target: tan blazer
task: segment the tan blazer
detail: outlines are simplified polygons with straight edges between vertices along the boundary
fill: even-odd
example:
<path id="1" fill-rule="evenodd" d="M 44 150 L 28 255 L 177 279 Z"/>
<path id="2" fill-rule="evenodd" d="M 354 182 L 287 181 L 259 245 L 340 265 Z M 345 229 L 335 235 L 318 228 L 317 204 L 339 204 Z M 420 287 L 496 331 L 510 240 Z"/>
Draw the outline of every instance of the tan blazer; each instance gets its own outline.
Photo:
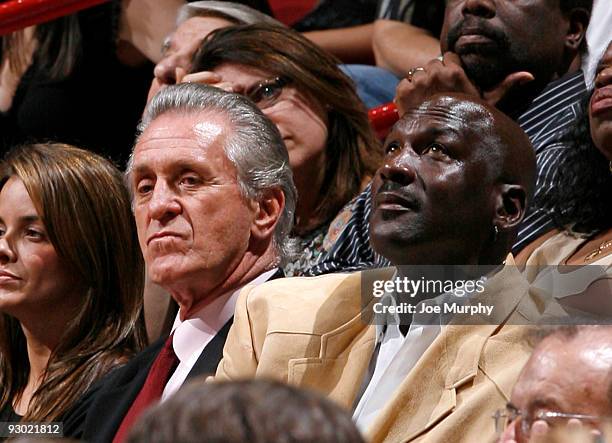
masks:
<path id="1" fill-rule="evenodd" d="M 215 379 L 272 378 L 321 392 L 348 409 L 352 407 L 369 363 L 375 344 L 375 326 L 364 323 L 361 318 L 373 308 L 371 299 L 363 311 L 360 296 L 360 273 L 350 274 L 335 274 L 312 278 L 281 279 L 243 290 L 239 298 L 234 320 Z M 508 401 L 512 387 L 531 351 L 524 339 L 525 326 L 511 326 L 505 324 L 509 318 L 523 322 L 536 320 L 542 310 L 538 303 L 528 295 L 528 285 L 514 267 L 507 267 L 487 282 L 485 293 L 479 299 L 485 302 L 495 300 L 498 325 L 445 325 L 440 334 L 417 363 L 369 429 L 367 436 L 372 442 L 485 442 L 494 440 L 494 425 L 491 415 Z M 391 278 L 394 268 L 377 270 L 381 279 Z"/>

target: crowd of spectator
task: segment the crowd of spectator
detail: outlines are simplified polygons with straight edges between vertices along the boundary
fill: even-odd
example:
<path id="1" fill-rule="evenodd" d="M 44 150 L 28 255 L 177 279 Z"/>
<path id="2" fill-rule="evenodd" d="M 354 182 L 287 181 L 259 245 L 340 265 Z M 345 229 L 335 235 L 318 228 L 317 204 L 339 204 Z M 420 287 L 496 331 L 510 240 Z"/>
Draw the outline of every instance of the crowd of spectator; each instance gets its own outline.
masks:
<path id="1" fill-rule="evenodd" d="M 254 1 L 113 0 L 1 36 L 0 103 L 0 438 L 28 442 L 32 436 L 94 443 L 189 442 L 401 443 L 474 442 L 612 442 L 612 5 L 606 0 L 464 0 Z M 369 110 L 380 105 L 397 114 L 382 134 Z"/>

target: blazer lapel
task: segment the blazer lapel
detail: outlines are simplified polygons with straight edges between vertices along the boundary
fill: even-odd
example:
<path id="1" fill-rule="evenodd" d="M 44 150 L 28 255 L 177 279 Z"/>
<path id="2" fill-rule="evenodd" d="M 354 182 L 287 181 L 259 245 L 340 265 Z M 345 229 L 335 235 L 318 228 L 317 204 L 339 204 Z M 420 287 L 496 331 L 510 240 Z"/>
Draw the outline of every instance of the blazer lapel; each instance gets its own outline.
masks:
<path id="1" fill-rule="evenodd" d="M 193 378 L 202 375 L 214 375 L 218 365 L 223 356 L 223 349 L 230 329 L 233 323 L 233 315 L 224 326 L 219 330 L 215 336 L 206 346 L 191 370 L 186 379 L 188 381 Z M 275 273 L 268 278 L 268 281 L 285 277 L 282 268 L 277 268 Z"/>
<path id="2" fill-rule="evenodd" d="M 370 441 L 408 442 L 424 434 L 446 418 L 457 406 L 457 390 L 474 379 L 478 373 L 480 360 L 486 344 L 490 337 L 498 331 L 528 292 L 528 285 L 517 270 L 511 258 L 509 264 L 495 276 L 488 280 L 485 292 L 473 300 L 495 305 L 493 320 L 485 324 L 469 325 L 469 319 L 458 317 L 449 325 L 443 326 L 440 334 L 419 360 L 409 374 L 399 385 L 396 393 L 381 412 L 368 431 L 367 435 Z"/>
<path id="3" fill-rule="evenodd" d="M 360 388 L 375 346 L 376 327 L 370 323 L 373 303 L 377 301 L 370 296 L 364 298 L 362 292 L 362 283 L 363 273 L 356 273 L 349 276 L 330 296 L 327 303 L 322 306 L 317 315 L 317 323 L 327 325 L 339 325 L 333 329 L 321 334 L 319 352 L 317 357 L 291 359 L 288 363 L 288 383 L 319 390 L 344 407 L 350 409 Z M 394 272 L 393 268 L 373 271 L 381 279 L 388 279 Z"/>
<path id="4" fill-rule="evenodd" d="M 269 281 L 277 279 L 284 278 L 285 276 L 284 272 L 282 268 L 277 268 L 276 272 L 271 276 L 270 277 L 268 280 Z"/>

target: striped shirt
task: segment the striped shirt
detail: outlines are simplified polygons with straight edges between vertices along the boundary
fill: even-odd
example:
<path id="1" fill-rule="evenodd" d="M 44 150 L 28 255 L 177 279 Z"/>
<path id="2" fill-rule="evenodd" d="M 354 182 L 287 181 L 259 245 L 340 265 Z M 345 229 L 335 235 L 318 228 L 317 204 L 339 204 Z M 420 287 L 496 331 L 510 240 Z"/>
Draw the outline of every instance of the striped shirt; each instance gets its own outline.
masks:
<path id="1" fill-rule="evenodd" d="M 572 126 L 576 120 L 581 100 L 586 92 L 585 78 L 581 70 L 550 83 L 533 101 L 529 108 L 518 119 L 519 124 L 528 136 L 536 152 L 537 172 L 535 196 L 545 195 L 551 190 L 557 167 L 568 147 L 560 141 L 562 137 Z M 305 275 L 318 275 L 336 272 L 350 272 L 364 269 L 384 267 L 391 265 L 385 258 L 375 253 L 370 246 L 369 237 L 369 219 L 371 211 L 371 184 L 349 204 L 343 211 L 350 211 L 351 215 L 344 229 L 329 250 L 314 267 L 307 271 Z M 531 207 L 520 228 L 513 252 L 517 252 L 534 240 L 555 227 L 550 213 L 536 207 Z"/>

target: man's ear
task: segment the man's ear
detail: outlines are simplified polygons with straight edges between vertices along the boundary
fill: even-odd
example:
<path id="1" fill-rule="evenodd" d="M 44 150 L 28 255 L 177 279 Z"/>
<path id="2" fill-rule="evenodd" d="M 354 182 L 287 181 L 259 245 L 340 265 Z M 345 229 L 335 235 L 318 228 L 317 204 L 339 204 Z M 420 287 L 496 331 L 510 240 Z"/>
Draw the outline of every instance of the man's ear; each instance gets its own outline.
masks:
<path id="1" fill-rule="evenodd" d="M 255 210 L 254 219 L 251 228 L 251 235 L 258 240 L 265 240 L 272 237 L 277 223 L 281 215 L 285 205 L 285 198 L 284 194 L 280 188 L 274 188 L 266 191 L 262 198 L 258 201 L 254 203 Z"/>
<path id="2" fill-rule="evenodd" d="M 526 192 L 522 186 L 511 184 L 504 184 L 499 186 L 496 201 L 495 216 L 494 223 L 500 230 L 507 230 L 517 227 L 521 222 L 526 212 L 527 196 Z"/>
<path id="3" fill-rule="evenodd" d="M 569 12 L 568 17 L 569 26 L 566 38 L 566 47 L 577 53 L 580 49 L 581 44 L 586 37 L 586 31 L 589 23 L 590 17 L 589 11 L 583 8 L 574 8 Z"/>

